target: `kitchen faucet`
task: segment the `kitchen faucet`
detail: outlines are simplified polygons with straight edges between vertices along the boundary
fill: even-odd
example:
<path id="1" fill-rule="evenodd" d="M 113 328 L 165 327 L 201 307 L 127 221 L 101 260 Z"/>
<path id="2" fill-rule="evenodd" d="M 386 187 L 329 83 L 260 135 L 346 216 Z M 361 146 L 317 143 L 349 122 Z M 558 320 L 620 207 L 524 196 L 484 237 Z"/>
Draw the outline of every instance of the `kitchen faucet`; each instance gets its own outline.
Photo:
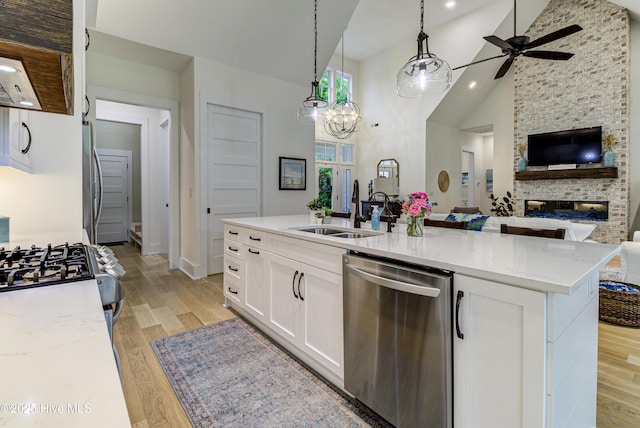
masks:
<path id="1" fill-rule="evenodd" d="M 361 228 L 361 223 L 366 222 L 366 218 L 360 214 L 360 206 L 359 187 L 359 183 L 357 179 L 354 179 L 354 182 L 352 196 L 352 203 L 355 203 L 354 226 L 354 228 Z"/>
<path id="2" fill-rule="evenodd" d="M 384 203 L 382 212 L 380 216 L 382 220 L 387 222 L 387 232 L 392 232 L 392 228 L 395 224 L 395 219 L 396 221 L 397 216 L 392 213 L 389 207 L 390 198 L 386 193 L 379 191 L 372 193 L 369 197 L 370 202 L 374 200 L 373 197 L 377 194 L 383 195 L 384 199 Z"/>

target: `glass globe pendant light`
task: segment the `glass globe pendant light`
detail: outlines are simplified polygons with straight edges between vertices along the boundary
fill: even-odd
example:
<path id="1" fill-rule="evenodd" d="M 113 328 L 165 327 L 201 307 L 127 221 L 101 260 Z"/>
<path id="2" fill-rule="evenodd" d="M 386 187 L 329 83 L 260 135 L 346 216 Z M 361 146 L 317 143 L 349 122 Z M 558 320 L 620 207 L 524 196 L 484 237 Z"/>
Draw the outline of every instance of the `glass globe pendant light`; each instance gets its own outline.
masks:
<path id="1" fill-rule="evenodd" d="M 417 41 L 418 45 L 417 55 L 411 58 L 398 72 L 396 82 L 397 91 L 400 96 L 410 98 L 419 97 L 423 95 L 434 95 L 445 91 L 451 84 L 452 73 L 451 68 L 447 62 L 430 53 L 428 47 L 428 35 L 424 33 L 424 0 L 421 0 L 421 26 Z"/>
<path id="2" fill-rule="evenodd" d="M 348 100 L 346 92 L 342 100 L 338 100 L 337 91 L 336 92 L 336 100 L 329 109 L 324 112 L 324 126 L 327 133 L 339 139 L 348 139 L 353 133 L 358 131 L 358 124 L 362 119 L 359 107 L 355 102 Z M 344 33 L 342 39 L 342 53 L 341 76 L 344 76 Z"/>
<path id="3" fill-rule="evenodd" d="M 308 124 L 315 124 L 316 120 L 328 106 L 328 102 L 320 98 L 318 94 L 318 87 L 319 83 L 317 77 L 317 41 L 318 37 L 317 32 L 317 8 L 318 0 L 314 0 L 314 80 L 311 84 L 312 86 L 311 95 L 303 101 L 298 108 L 297 115 L 299 121 Z"/>

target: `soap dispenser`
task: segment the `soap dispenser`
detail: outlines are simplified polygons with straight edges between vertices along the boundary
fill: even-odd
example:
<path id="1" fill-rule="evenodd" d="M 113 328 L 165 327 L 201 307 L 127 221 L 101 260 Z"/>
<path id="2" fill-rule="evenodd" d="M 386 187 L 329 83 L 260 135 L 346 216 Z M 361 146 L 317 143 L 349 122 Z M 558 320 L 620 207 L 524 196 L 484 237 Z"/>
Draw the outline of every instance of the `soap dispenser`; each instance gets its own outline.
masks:
<path id="1" fill-rule="evenodd" d="M 373 210 L 371 215 L 371 219 L 372 229 L 378 231 L 376 230 L 380 230 L 380 213 L 378 210 L 378 206 L 376 205 L 372 205 Z"/>

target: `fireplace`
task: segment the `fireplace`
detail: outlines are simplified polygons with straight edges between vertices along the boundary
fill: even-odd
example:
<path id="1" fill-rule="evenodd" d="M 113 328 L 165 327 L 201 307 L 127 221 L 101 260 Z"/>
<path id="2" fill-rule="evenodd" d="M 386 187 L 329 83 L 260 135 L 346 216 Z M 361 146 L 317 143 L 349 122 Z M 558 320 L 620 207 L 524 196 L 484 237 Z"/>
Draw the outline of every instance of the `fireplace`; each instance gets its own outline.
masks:
<path id="1" fill-rule="evenodd" d="M 549 218 L 571 220 L 604 221 L 608 221 L 608 201 L 560 201 L 538 200 L 525 200 L 525 217 L 530 217 Z"/>

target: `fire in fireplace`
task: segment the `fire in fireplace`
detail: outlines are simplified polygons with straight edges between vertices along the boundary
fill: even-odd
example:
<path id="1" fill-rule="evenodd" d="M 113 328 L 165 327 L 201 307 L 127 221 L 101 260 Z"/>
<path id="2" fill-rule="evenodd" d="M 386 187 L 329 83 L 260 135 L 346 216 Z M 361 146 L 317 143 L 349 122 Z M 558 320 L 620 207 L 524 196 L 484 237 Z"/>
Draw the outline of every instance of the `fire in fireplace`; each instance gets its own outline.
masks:
<path id="1" fill-rule="evenodd" d="M 608 201 L 561 201 L 539 200 L 525 200 L 525 217 L 533 217 L 550 218 L 572 220 L 600 221 L 608 221 Z"/>

